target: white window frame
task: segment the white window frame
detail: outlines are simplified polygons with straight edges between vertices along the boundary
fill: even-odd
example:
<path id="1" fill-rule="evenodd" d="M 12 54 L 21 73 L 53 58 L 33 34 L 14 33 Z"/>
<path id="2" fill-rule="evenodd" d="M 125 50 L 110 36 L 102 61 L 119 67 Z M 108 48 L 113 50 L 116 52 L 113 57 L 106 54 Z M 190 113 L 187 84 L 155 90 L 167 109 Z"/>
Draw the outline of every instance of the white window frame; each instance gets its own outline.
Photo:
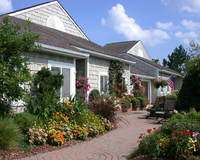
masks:
<path id="1" fill-rule="evenodd" d="M 61 69 L 61 75 L 62 73 L 62 68 L 66 68 L 70 69 L 70 97 L 71 95 L 74 96 L 75 94 L 75 68 L 76 70 L 75 63 L 75 59 L 73 63 L 74 64 L 62 62 L 50 60 L 48 60 L 48 67 L 51 71 L 51 67 L 60 67 Z M 66 97 L 62 97 L 62 90 L 61 88 L 60 93 L 61 101 L 63 98 L 67 98 Z"/>
<path id="2" fill-rule="evenodd" d="M 108 72 L 99 72 L 99 76 L 98 80 L 99 78 L 98 83 L 98 89 L 100 92 L 100 86 L 101 88 L 100 83 L 100 77 L 103 76 L 107 76 L 108 77 L 107 81 L 107 85 L 109 81 L 109 76 Z"/>

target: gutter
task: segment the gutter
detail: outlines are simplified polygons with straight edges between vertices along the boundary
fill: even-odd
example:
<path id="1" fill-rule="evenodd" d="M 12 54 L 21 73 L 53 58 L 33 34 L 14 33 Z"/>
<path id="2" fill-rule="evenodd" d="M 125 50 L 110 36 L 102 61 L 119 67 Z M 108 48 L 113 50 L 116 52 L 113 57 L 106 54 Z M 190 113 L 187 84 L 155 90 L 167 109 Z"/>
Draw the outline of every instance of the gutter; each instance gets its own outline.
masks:
<path id="1" fill-rule="evenodd" d="M 161 72 L 174 75 L 180 77 L 181 77 L 181 75 L 176 73 L 164 70 L 159 70 L 159 72 Z"/>
<path id="2" fill-rule="evenodd" d="M 136 62 L 131 61 L 116 57 L 108 55 L 107 55 L 97 52 L 85 49 L 74 46 L 75 47 L 80 50 L 88 53 L 100 58 L 106 58 L 110 60 L 118 60 L 124 62 L 128 64 L 136 64 Z"/>
<path id="3" fill-rule="evenodd" d="M 141 78 L 153 80 L 156 78 L 154 77 L 142 75 L 134 74 L 131 73 L 130 75 L 134 75 L 138 77 L 139 78 Z"/>
<path id="4" fill-rule="evenodd" d="M 79 52 L 66 49 L 65 49 L 58 47 L 53 46 L 40 43 L 35 43 L 41 46 L 42 47 L 38 49 L 41 51 L 42 51 L 54 54 L 68 56 L 74 58 L 81 58 L 85 59 L 89 57 L 91 55 L 87 54 L 86 54 Z"/>

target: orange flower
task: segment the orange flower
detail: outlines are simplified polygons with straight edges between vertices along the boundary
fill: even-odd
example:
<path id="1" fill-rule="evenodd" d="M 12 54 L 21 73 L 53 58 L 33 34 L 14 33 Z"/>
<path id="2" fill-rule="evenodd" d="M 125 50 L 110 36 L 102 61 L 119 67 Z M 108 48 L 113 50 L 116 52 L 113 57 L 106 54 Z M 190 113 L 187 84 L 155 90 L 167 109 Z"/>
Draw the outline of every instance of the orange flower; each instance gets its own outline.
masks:
<path id="1" fill-rule="evenodd" d="M 60 124 L 64 123 L 62 121 L 62 120 L 60 120 Z"/>
<path id="2" fill-rule="evenodd" d="M 78 132 L 79 136 L 81 133 L 82 132 Z"/>
<path id="3" fill-rule="evenodd" d="M 86 128 L 84 127 L 81 129 L 86 130 Z"/>
<path id="4" fill-rule="evenodd" d="M 60 117 L 63 117 L 62 113 L 61 115 L 60 113 Z"/>
<path id="5" fill-rule="evenodd" d="M 59 112 L 56 112 L 56 114 L 59 114 Z"/>
<path id="6" fill-rule="evenodd" d="M 73 135 L 76 137 L 76 136 L 75 132 Z"/>
<path id="7" fill-rule="evenodd" d="M 58 141 L 56 140 L 58 139 L 54 138 L 54 142 Z"/>

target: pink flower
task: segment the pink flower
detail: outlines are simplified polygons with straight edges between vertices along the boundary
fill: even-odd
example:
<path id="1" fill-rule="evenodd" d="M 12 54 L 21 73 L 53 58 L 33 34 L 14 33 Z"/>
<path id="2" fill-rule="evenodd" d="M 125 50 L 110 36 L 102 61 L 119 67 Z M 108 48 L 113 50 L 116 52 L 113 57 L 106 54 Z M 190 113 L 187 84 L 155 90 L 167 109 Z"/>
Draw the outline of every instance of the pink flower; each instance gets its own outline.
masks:
<path id="1" fill-rule="evenodd" d="M 35 128 L 32 128 L 32 130 L 35 130 Z"/>
<path id="2" fill-rule="evenodd" d="M 37 138 L 41 140 L 43 138 L 40 136 Z"/>
<path id="3" fill-rule="evenodd" d="M 30 129 L 29 128 L 29 132 L 32 132 L 34 130 Z"/>
<path id="4" fill-rule="evenodd" d="M 71 129 L 67 127 L 66 129 L 69 131 Z"/>
<path id="5" fill-rule="evenodd" d="M 90 130 L 93 132 L 95 131 L 91 128 Z"/>
<path id="6" fill-rule="evenodd" d="M 29 143 L 32 143 L 32 140 L 29 140 Z"/>
<path id="7" fill-rule="evenodd" d="M 30 136 L 30 139 L 34 139 L 34 137 L 32 136 Z"/>
<path id="8" fill-rule="evenodd" d="M 46 142 L 45 138 L 44 140 L 43 138 L 43 142 Z"/>
<path id="9" fill-rule="evenodd" d="M 48 136 L 45 132 L 44 135 L 46 138 Z"/>
<path id="10" fill-rule="evenodd" d="M 63 132 L 61 133 L 64 135 L 67 133 Z"/>
<path id="11" fill-rule="evenodd" d="M 39 129 L 40 134 L 42 131 L 42 129 Z"/>

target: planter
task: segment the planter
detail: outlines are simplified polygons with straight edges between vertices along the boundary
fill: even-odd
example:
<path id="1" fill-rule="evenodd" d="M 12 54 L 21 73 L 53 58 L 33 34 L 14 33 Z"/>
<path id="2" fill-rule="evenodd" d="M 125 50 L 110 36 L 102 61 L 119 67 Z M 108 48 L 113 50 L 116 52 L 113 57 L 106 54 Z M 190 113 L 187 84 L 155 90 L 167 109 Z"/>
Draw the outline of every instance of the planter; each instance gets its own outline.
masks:
<path id="1" fill-rule="evenodd" d="M 135 108 L 137 107 L 132 107 L 132 111 L 139 111 L 140 109 L 140 107 Z"/>

